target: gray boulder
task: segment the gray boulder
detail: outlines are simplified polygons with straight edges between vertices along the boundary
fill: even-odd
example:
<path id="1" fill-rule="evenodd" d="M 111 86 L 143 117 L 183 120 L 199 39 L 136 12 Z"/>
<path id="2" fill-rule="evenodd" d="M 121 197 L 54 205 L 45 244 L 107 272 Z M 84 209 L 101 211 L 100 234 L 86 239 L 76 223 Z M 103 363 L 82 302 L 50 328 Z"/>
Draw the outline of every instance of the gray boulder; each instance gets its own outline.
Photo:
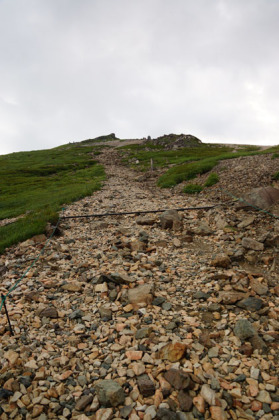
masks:
<path id="1" fill-rule="evenodd" d="M 116 382 L 112 380 L 101 380 L 96 386 L 96 393 L 101 404 L 107 407 L 115 407 L 119 405 L 124 403 L 125 397 L 125 393 L 121 386 Z"/>
<path id="2" fill-rule="evenodd" d="M 234 334 L 238 337 L 243 341 L 244 341 L 256 335 L 256 332 L 254 328 L 250 322 L 246 319 L 241 319 L 237 321 L 237 322 L 234 329 Z"/>

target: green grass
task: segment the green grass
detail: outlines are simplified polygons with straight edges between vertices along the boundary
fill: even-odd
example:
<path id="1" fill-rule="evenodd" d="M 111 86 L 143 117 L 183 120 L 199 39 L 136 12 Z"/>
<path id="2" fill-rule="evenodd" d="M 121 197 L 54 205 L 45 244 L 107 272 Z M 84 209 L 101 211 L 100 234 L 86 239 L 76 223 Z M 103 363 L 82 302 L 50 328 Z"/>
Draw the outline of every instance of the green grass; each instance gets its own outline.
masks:
<path id="1" fill-rule="evenodd" d="M 166 172 L 158 179 L 158 186 L 165 188 L 170 188 L 184 181 L 193 179 L 198 175 L 211 171 L 218 163 L 221 160 L 231 159 L 253 155 L 273 153 L 279 152 L 279 146 L 272 147 L 263 151 L 257 146 L 244 145 L 239 147 L 237 152 L 233 152 L 233 148 L 214 144 L 202 144 L 197 147 L 187 147 L 176 150 L 166 150 L 163 145 L 157 145 L 151 142 L 143 144 L 137 144 L 124 146 L 118 149 L 121 153 L 123 163 L 139 171 L 146 171 L 150 169 L 150 162 L 152 158 L 154 168 L 168 168 Z M 139 160 L 138 164 L 134 163 Z"/>
<path id="2" fill-rule="evenodd" d="M 189 194 L 194 194 L 199 193 L 203 190 L 203 186 L 198 184 L 189 184 L 187 185 L 183 188 L 183 192 Z"/>
<path id="3" fill-rule="evenodd" d="M 228 147 L 203 144 L 197 147 L 187 147 L 176 150 L 166 150 L 160 145 L 155 145 L 151 143 L 147 143 L 144 145 L 132 145 L 124 146 L 118 149 L 122 154 L 122 159 L 124 164 L 127 164 L 133 168 L 142 171 L 150 170 L 150 160 L 153 159 L 154 168 L 162 168 L 167 167 L 170 165 L 179 165 L 188 162 L 200 160 L 231 152 L 233 150 Z M 134 164 L 136 160 L 140 161 L 138 165 Z"/>
<path id="4" fill-rule="evenodd" d="M 96 138 L 92 139 L 87 139 L 80 142 L 82 144 L 89 144 L 97 142 L 104 142 L 116 140 L 119 140 L 115 135 L 114 133 L 110 133 L 112 134 L 100 136 Z"/>
<path id="5" fill-rule="evenodd" d="M 169 188 L 174 186 L 184 181 L 194 179 L 197 175 L 202 174 L 208 172 L 214 168 L 218 161 L 217 158 L 209 158 L 177 166 L 171 168 L 164 174 L 159 178 L 158 182 L 158 186 L 165 188 Z"/>
<path id="6" fill-rule="evenodd" d="M 219 177 L 217 173 L 212 172 L 208 177 L 204 184 L 204 187 L 210 187 L 214 185 L 219 182 Z"/>
<path id="7" fill-rule="evenodd" d="M 243 145 L 239 147 L 239 151 L 244 151 L 249 152 L 260 151 L 260 147 L 259 146 L 249 145 Z"/>
<path id="8" fill-rule="evenodd" d="M 175 166 L 167 170 L 158 180 L 158 186 L 165 188 L 169 188 L 174 186 L 184 181 L 194 179 L 197 175 L 205 173 L 211 171 L 221 160 L 234 159 L 239 157 L 243 157 L 262 154 L 266 154 L 271 153 L 279 149 L 276 147 L 278 146 L 262 151 L 241 151 L 234 153 L 231 152 L 221 153 L 216 152 L 214 157 L 197 159 L 193 162 Z"/>
<path id="9" fill-rule="evenodd" d="M 43 233 L 47 222 L 57 220 L 59 212 L 64 205 L 88 195 L 101 188 L 105 176 L 103 167 L 93 160 L 92 152 L 94 152 L 93 147 L 74 145 L 61 146 L 53 149 L 28 152 L 21 152 L 8 155 L 0 156 L 0 220 L 25 214 L 26 216 L 12 224 L 0 228 L 0 254 L 4 251 L 6 247 L 26 239 L 36 234 Z"/>

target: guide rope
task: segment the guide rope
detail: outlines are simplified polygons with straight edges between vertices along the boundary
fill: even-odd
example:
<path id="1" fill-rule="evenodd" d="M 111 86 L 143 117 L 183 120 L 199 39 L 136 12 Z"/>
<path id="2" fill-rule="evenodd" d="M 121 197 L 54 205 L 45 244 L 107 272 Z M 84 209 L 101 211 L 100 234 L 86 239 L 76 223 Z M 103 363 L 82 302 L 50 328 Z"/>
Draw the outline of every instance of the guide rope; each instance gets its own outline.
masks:
<path id="1" fill-rule="evenodd" d="M 279 219 L 279 216 L 276 215 L 266 210 L 252 204 L 248 202 L 248 201 L 241 197 L 238 197 L 223 188 L 217 188 L 221 191 L 224 192 L 235 200 L 240 202 L 248 206 L 249 207 L 251 207 L 260 212 L 262 212 L 274 218 Z"/>
<path id="2" fill-rule="evenodd" d="M 47 240 L 44 246 L 32 263 L 21 276 L 5 295 L 1 293 L 0 314 L 3 306 L 5 310 L 12 335 L 13 335 L 13 331 L 10 322 L 6 306 L 6 301 L 9 295 L 13 292 L 28 273 L 34 266 L 44 252 L 50 241 L 54 235 L 61 221 L 61 220 L 72 219 L 99 217 L 105 217 L 110 216 L 143 214 L 158 213 L 162 213 L 169 210 L 183 211 L 194 210 L 205 210 L 215 208 L 221 204 L 215 204 L 217 205 L 208 206 L 188 207 L 184 208 L 168 209 L 151 210 L 143 211 L 121 212 L 111 212 L 98 214 L 84 215 L 63 216 L 65 209 L 62 209 L 62 215 L 58 219 L 57 223 L 54 228 L 51 234 Z M 223 192 L 235 200 L 240 202 L 260 212 L 262 212 L 274 218 L 279 219 L 279 216 L 276 215 L 266 210 L 254 205 L 250 203 L 242 197 L 238 197 L 232 193 L 223 188 L 218 188 L 219 191 Z"/>
<path id="3" fill-rule="evenodd" d="M 25 277 L 28 273 L 33 267 L 44 252 L 48 244 L 54 235 L 57 228 L 61 220 L 61 217 L 59 217 L 57 223 L 54 228 L 51 234 L 47 240 L 44 246 L 40 252 L 29 267 L 26 270 L 20 278 L 20 279 L 16 281 L 16 282 L 9 290 L 5 295 L 1 294 L 2 301 L 0 305 L 0 314 L 2 309 L 2 308 L 5 304 L 5 302 L 7 298 L 16 288 L 19 284 Z M 61 210 L 64 211 L 64 209 Z"/>
<path id="4" fill-rule="evenodd" d="M 193 210 L 206 209 L 210 209 L 215 207 L 218 205 L 214 205 L 210 206 L 190 207 L 184 208 L 166 209 L 154 210 L 142 211 L 122 212 L 114 212 L 97 214 L 85 215 L 81 215 L 65 216 L 61 217 L 62 220 L 65 219 L 90 218 L 95 217 L 104 217 L 111 216 L 124 215 L 145 214 L 156 213 L 160 213 L 171 210 L 182 211 Z"/>

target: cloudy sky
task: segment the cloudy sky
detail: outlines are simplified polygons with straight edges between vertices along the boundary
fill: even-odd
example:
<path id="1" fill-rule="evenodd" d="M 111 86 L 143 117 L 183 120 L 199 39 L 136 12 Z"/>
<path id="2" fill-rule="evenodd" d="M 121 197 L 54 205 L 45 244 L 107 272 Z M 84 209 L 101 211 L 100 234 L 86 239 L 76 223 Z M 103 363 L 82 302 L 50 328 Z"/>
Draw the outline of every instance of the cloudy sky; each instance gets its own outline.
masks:
<path id="1" fill-rule="evenodd" d="M 207 142 L 222 142 L 271 145 L 279 143 L 279 0 L 0 0 L 0 153 L 47 148 L 72 141 L 82 140 L 113 132 L 120 138 L 156 137 L 168 133 L 192 134 Z"/>

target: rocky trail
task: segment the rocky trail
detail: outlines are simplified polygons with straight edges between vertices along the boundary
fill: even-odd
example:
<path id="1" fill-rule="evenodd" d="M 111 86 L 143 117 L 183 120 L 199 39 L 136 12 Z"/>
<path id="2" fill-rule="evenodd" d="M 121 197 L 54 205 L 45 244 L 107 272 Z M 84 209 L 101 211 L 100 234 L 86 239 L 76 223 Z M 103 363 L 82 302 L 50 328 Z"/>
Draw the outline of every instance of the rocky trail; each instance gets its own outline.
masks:
<path id="1" fill-rule="evenodd" d="M 120 165 L 117 150 L 108 148 L 100 156 L 100 161 L 105 165 L 108 178 L 102 190 L 67 207 L 63 216 L 215 205 L 213 209 L 157 214 L 62 220 L 56 237 L 51 239 L 44 253 L 6 301 L 15 335 L 11 336 L 3 308 L 0 319 L 0 419 L 59 419 L 100 420 L 121 419 L 142 420 L 243 419 L 279 419 L 279 350 L 279 263 L 278 258 L 279 236 L 279 221 L 262 213 L 237 208 L 231 201 L 222 202 L 215 191 L 195 197 L 183 195 L 177 190 L 162 190 L 156 187 L 154 176 L 140 175 Z M 40 235 L 10 249 L 0 257 L 1 293 L 6 294 L 28 267 L 44 246 L 47 237 Z"/>

